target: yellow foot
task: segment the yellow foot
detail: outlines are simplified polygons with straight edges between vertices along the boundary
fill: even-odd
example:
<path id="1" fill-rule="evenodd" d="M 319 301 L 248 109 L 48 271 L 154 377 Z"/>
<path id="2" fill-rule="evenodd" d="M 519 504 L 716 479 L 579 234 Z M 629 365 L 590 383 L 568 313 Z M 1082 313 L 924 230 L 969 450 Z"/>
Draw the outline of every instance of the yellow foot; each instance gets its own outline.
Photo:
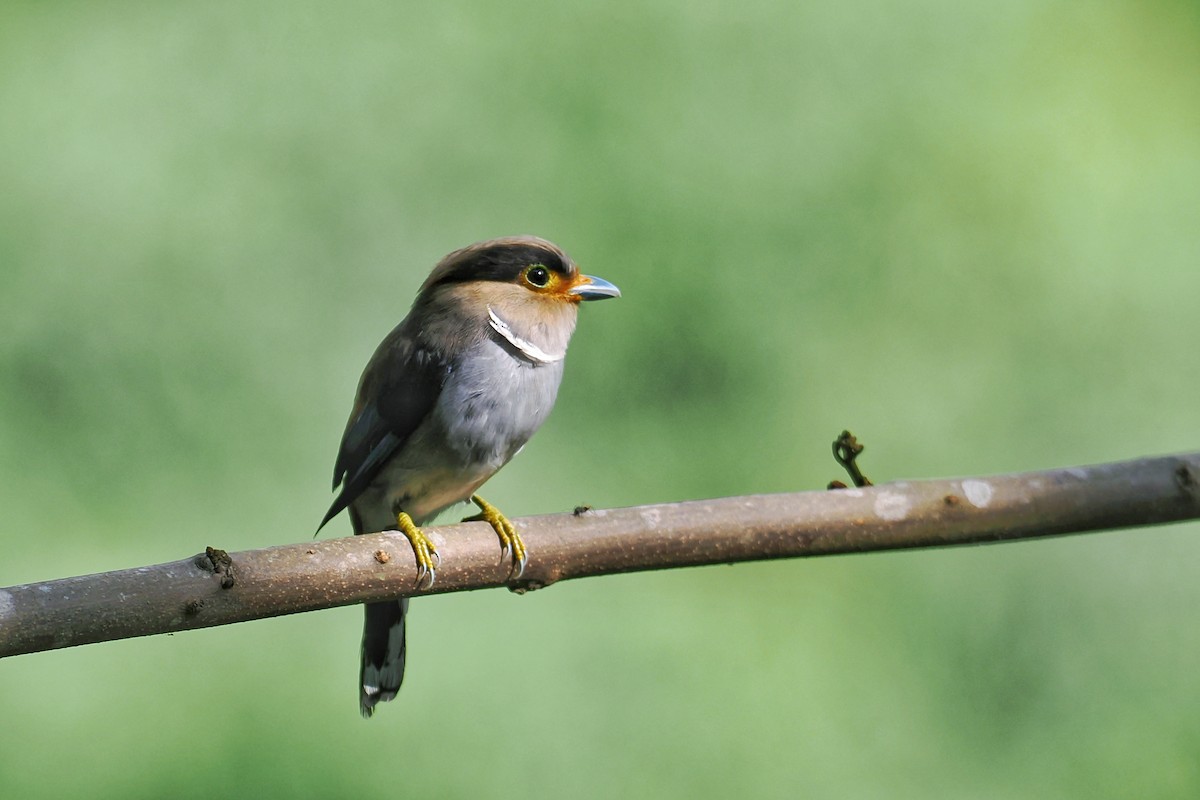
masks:
<path id="1" fill-rule="evenodd" d="M 470 499 L 480 508 L 480 513 L 463 519 L 463 521 L 486 521 L 492 526 L 499 538 L 502 546 L 502 558 L 507 558 L 511 550 L 513 565 L 510 576 L 514 578 L 521 578 L 527 562 L 527 552 L 523 541 L 510 521 L 496 508 L 477 495 L 473 495 Z"/>
<path id="2" fill-rule="evenodd" d="M 428 584 L 426 588 L 431 588 L 436 578 L 436 567 L 440 565 L 440 557 L 434 544 L 416 525 L 408 514 L 400 511 L 397 515 L 397 522 L 399 529 L 406 537 L 410 541 L 418 567 L 418 577 L 417 582 L 418 588 L 427 576 Z"/>

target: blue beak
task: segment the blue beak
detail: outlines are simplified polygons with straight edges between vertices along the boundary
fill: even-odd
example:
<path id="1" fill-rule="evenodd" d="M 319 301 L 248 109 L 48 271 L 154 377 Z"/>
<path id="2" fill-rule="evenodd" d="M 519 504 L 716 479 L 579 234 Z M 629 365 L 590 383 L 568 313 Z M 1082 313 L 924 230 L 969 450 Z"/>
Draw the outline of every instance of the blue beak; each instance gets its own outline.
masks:
<path id="1" fill-rule="evenodd" d="M 595 300 L 621 296 L 620 290 L 613 284 L 603 279 L 593 276 L 581 275 L 580 280 L 584 282 L 570 289 L 569 294 L 578 296 L 583 300 Z"/>

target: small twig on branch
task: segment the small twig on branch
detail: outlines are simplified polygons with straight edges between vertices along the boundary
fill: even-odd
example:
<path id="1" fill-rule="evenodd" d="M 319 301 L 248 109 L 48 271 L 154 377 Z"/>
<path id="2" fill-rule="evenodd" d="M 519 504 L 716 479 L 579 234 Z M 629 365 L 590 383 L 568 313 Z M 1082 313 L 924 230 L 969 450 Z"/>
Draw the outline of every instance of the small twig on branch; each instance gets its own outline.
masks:
<path id="1" fill-rule="evenodd" d="M 839 491 L 738 497 L 612 510 L 579 508 L 573 513 L 515 519 L 531 555 L 521 582 L 508 584 L 509 564 L 500 555 L 492 528 L 484 522 L 426 528 L 442 557 L 436 586 L 419 590 L 411 548 L 402 533 L 382 533 L 233 553 L 210 548 L 203 554 L 172 563 L 0 589 L 0 656 L 204 627 L 398 597 L 503 586 L 526 591 L 569 578 L 707 564 L 1015 540 L 1165 523 L 1200 517 L 1200 452 L 1103 465 L 972 479 L 901 482 Z"/>
<path id="2" fill-rule="evenodd" d="M 862 473 L 857 463 L 857 459 L 864 449 L 864 445 L 860 444 L 851 432 L 845 429 L 833 443 L 833 454 L 835 459 L 847 472 L 856 487 L 873 486 L 873 482 Z M 846 484 L 838 480 L 829 482 L 827 488 L 831 490 L 847 488 Z"/>

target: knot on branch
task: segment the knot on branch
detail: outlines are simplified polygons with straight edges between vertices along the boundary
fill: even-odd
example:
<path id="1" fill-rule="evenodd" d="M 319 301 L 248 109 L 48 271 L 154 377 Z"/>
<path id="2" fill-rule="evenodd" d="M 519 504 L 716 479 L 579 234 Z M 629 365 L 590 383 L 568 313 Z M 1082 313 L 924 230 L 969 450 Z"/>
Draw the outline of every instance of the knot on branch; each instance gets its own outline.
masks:
<path id="1" fill-rule="evenodd" d="M 205 553 L 196 557 L 196 566 L 219 577 L 222 590 L 232 588 L 236 582 L 233 560 L 227 552 L 218 548 L 206 547 Z"/>
<path id="2" fill-rule="evenodd" d="M 1194 499 L 1200 498 L 1200 482 L 1189 464 L 1185 463 L 1180 463 L 1174 471 L 1174 475 L 1176 483 L 1183 492 L 1189 495 Z"/>

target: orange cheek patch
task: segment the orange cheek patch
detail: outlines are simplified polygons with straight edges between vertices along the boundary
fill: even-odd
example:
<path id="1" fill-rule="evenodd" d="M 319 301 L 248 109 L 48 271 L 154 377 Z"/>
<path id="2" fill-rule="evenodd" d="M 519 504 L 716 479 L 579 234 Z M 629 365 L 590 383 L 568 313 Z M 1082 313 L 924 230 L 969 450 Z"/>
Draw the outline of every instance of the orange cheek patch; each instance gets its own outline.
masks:
<path id="1" fill-rule="evenodd" d="M 565 278 L 556 274 L 555 293 L 565 300 L 575 303 L 579 303 L 582 299 L 580 295 L 570 293 L 572 289 L 580 285 L 585 285 L 591 282 L 582 275 L 577 275 L 570 278 Z"/>
<path id="2" fill-rule="evenodd" d="M 570 291 L 579 281 L 577 276 L 567 277 L 558 272 L 550 270 L 549 279 L 545 286 L 538 286 L 530 282 L 523 271 L 520 278 L 521 284 L 531 291 L 540 295 L 552 297 L 556 299 L 577 302 L 580 298 L 576 295 L 569 294 Z"/>

